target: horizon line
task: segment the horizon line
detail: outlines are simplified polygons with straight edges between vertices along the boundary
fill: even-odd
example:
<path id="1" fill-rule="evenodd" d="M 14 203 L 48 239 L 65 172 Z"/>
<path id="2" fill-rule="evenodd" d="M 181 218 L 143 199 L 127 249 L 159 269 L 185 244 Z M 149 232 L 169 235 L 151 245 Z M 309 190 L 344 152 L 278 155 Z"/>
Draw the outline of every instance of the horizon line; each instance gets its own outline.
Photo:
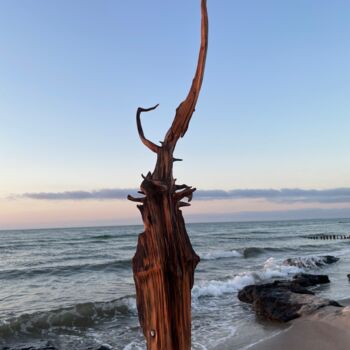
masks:
<path id="1" fill-rule="evenodd" d="M 224 220 L 226 219 L 215 221 L 216 220 L 202 221 L 187 221 L 186 224 L 206 224 L 235 223 L 246 223 L 275 222 L 306 221 L 321 220 L 319 221 L 334 220 L 350 220 L 350 217 L 334 217 L 330 218 L 325 217 L 323 218 L 312 217 L 308 218 L 299 218 L 289 219 L 285 218 L 277 219 L 263 219 L 255 220 L 257 219 L 233 220 Z M 79 225 L 65 226 L 41 227 L 16 228 L 12 228 L 6 229 L 0 228 L 0 232 L 9 231 L 20 231 L 43 230 L 53 230 L 70 229 L 74 229 L 97 228 L 120 227 L 141 226 L 139 227 L 145 226 L 141 223 L 137 224 L 116 224 L 108 225 L 104 224 L 100 225 L 89 225 L 83 226 Z M 268 211 L 260 213 L 269 213 Z M 288 211 L 280 211 L 283 212 L 290 212 Z"/>

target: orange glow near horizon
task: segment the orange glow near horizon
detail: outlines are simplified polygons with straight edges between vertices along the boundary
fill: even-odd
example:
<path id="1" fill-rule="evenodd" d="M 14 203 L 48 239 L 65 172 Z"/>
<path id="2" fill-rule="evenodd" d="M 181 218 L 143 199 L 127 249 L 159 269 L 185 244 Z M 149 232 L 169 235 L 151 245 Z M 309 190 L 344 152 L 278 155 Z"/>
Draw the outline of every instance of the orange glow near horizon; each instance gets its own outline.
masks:
<path id="1" fill-rule="evenodd" d="M 0 201 L 0 229 L 60 227 L 79 226 L 96 226 L 134 224 L 142 224 L 139 212 L 134 203 L 124 200 L 111 200 L 57 201 L 24 199 L 12 200 L 4 199 Z M 226 215 L 229 222 L 231 214 L 246 212 L 266 212 L 296 210 L 312 208 L 329 209 L 350 208 L 350 204 L 339 204 L 303 203 L 285 204 L 269 202 L 265 200 L 239 199 L 241 200 L 213 200 L 207 201 L 201 200 L 193 201 L 192 206 L 183 210 L 186 221 L 194 221 L 193 218 L 200 218 L 201 221 L 205 221 L 207 216 L 219 214 Z"/>

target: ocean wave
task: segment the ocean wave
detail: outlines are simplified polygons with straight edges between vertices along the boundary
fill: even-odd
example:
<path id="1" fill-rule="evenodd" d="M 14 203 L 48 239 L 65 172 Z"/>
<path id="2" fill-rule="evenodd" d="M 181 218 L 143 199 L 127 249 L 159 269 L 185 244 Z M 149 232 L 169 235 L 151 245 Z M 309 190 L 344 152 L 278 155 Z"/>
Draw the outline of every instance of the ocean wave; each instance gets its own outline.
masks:
<path id="1" fill-rule="evenodd" d="M 28 278 L 33 277 L 40 275 L 47 275 L 64 276 L 71 275 L 75 273 L 90 271 L 98 271 L 117 270 L 121 268 L 131 267 L 131 259 L 125 259 L 123 260 L 116 260 L 93 264 L 85 264 L 67 265 L 51 266 L 30 268 L 14 269 L 8 270 L 4 270 L 0 271 L 0 279 L 12 279 L 20 277 Z"/>
<path id="2" fill-rule="evenodd" d="M 261 270 L 253 272 L 254 271 L 243 272 L 231 278 L 223 280 L 218 280 L 204 281 L 199 284 L 194 286 L 192 290 L 192 296 L 195 303 L 199 297 L 218 297 L 225 294 L 236 292 L 248 285 L 266 282 L 278 278 L 287 278 L 299 273 L 307 272 L 304 269 L 314 269 L 337 261 L 339 259 L 331 256 L 330 256 L 311 256 L 307 257 L 302 257 L 287 259 L 282 262 L 271 257 L 265 261 Z M 267 250 L 267 248 L 253 248 L 258 249 Z M 276 248 L 269 248 L 270 250 Z"/>
<path id="3" fill-rule="evenodd" d="M 263 254 L 277 252 L 283 252 L 294 251 L 297 249 L 293 248 L 286 248 L 268 247 L 247 247 L 242 250 L 242 253 L 245 258 L 255 257 Z"/>
<path id="4" fill-rule="evenodd" d="M 238 250 L 222 251 L 219 250 L 217 251 L 208 252 L 200 254 L 201 260 L 214 260 L 226 258 L 237 257 L 242 257 L 243 255 Z"/>
<path id="5" fill-rule="evenodd" d="M 273 232 L 266 230 L 252 230 L 248 232 L 251 234 L 272 234 Z"/>
<path id="6" fill-rule="evenodd" d="M 199 298 L 204 297 L 218 297 L 222 295 L 236 292 L 248 285 L 270 280 L 274 278 L 286 278 L 300 272 L 306 272 L 302 268 L 295 266 L 284 265 L 280 263 L 273 258 L 270 258 L 264 263 L 262 271 L 250 272 L 243 272 L 231 278 L 223 280 L 216 280 L 204 281 L 193 287 L 192 292 L 192 297 L 194 301 L 195 306 Z"/>
<path id="7" fill-rule="evenodd" d="M 242 248 L 235 250 L 220 250 L 207 252 L 200 254 L 201 260 L 214 260 L 226 258 L 239 257 L 250 258 L 265 254 L 277 252 L 289 252 L 299 250 L 295 248 L 288 248 L 266 247 L 245 247 L 247 248 Z"/>
<path id="8" fill-rule="evenodd" d="M 90 239 L 105 240 L 116 238 L 119 238 L 119 236 L 116 236 L 108 234 L 101 234 L 103 235 L 99 235 L 87 237 Z"/>
<path id="9" fill-rule="evenodd" d="M 305 271 L 302 267 L 287 265 L 284 264 L 272 257 L 265 261 L 263 268 L 263 270 L 260 274 L 260 276 L 264 280 L 268 280 L 274 278 L 286 278 L 296 274 L 299 273 L 305 272 Z"/>
<path id="10" fill-rule="evenodd" d="M 246 258 L 255 257 L 259 255 L 263 254 L 267 251 L 266 250 L 265 248 L 253 247 L 248 247 L 243 249 L 243 256 Z"/>
<path id="11" fill-rule="evenodd" d="M 208 296 L 212 297 L 216 297 L 220 296 L 224 294 L 232 293 L 236 292 L 244 287 L 244 286 L 255 283 L 255 279 L 252 273 L 243 273 L 238 275 L 231 279 L 223 280 L 215 280 L 207 281 L 193 287 L 192 292 L 192 298 L 195 300 L 201 297 Z"/>
<path id="12" fill-rule="evenodd" d="M 144 350 L 145 346 L 144 344 L 140 344 L 140 342 L 136 341 L 132 341 L 132 342 L 126 345 L 123 349 L 124 350 Z"/>
<path id="13" fill-rule="evenodd" d="M 136 300 L 132 295 L 108 302 L 91 302 L 78 304 L 70 307 L 47 311 L 38 312 L 30 314 L 23 314 L 19 316 L 0 323 L 0 338 L 14 338 L 23 335 L 27 335 L 38 336 L 53 328 L 59 328 L 63 329 L 75 327 L 82 328 L 90 327 L 99 322 L 114 318 L 120 315 L 126 316 L 131 315 L 136 316 Z"/>

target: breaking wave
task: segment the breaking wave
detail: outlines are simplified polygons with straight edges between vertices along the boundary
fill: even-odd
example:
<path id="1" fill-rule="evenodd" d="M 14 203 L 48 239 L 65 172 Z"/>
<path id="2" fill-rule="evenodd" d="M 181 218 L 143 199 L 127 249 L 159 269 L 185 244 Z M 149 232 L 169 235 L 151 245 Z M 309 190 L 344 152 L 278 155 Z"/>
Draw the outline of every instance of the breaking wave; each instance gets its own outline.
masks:
<path id="1" fill-rule="evenodd" d="M 22 335 L 34 335 L 38 336 L 53 328 L 65 328 L 70 327 L 86 328 L 104 320 L 111 319 L 120 315 L 127 316 L 136 315 L 136 302 L 135 298 L 130 296 L 108 302 L 91 302 L 83 303 L 70 307 L 47 311 L 38 312 L 30 314 L 23 314 L 19 316 L 0 323 L 0 338 L 20 337 Z"/>
<path id="2" fill-rule="evenodd" d="M 64 276 L 87 271 L 106 271 L 111 270 L 113 271 L 122 268 L 127 268 L 131 267 L 131 259 L 126 259 L 124 260 L 116 260 L 93 264 L 60 265 L 43 267 L 20 269 L 4 270 L 0 271 L 0 279 L 9 279 L 23 277 L 32 277 L 40 275 L 47 275 Z"/>
<path id="3" fill-rule="evenodd" d="M 241 289 L 248 285 L 270 280 L 274 278 L 286 278 L 301 272 L 306 272 L 301 267 L 286 265 L 278 263 L 274 258 L 270 258 L 264 263 L 262 271 L 252 272 L 243 272 L 231 278 L 223 280 L 218 280 L 204 281 L 194 286 L 192 290 L 192 295 L 195 304 L 198 298 L 203 297 L 218 297 L 224 294 L 233 293 L 237 292 Z"/>
<path id="4" fill-rule="evenodd" d="M 325 256 L 317 256 L 301 257 L 286 259 L 282 263 L 273 258 L 272 257 L 266 260 L 261 271 L 251 272 L 243 272 L 231 278 L 223 280 L 217 280 L 205 281 L 193 287 L 192 294 L 193 299 L 195 300 L 201 297 L 218 297 L 224 294 L 234 293 L 248 285 L 266 282 L 272 279 L 281 278 L 281 279 L 290 277 L 298 273 L 305 272 L 305 269 L 313 269 L 321 267 L 328 264 L 334 263 L 340 259 L 329 255 Z M 266 249 L 264 248 L 253 248 L 256 249 Z"/>
<path id="5" fill-rule="evenodd" d="M 202 260 L 213 260 L 225 258 L 236 257 L 242 257 L 243 255 L 239 251 L 235 250 L 230 250 L 232 251 L 215 251 L 204 253 L 203 252 L 200 256 Z"/>
<path id="6" fill-rule="evenodd" d="M 239 257 L 250 258 L 265 254 L 277 252 L 288 252 L 297 250 L 292 248 L 285 248 L 265 247 L 248 247 L 235 250 L 231 250 L 221 251 L 221 250 L 202 253 L 200 256 L 202 260 L 214 260 L 226 258 Z"/>
<path id="7" fill-rule="evenodd" d="M 292 248 L 284 248 L 266 247 L 248 247 L 243 249 L 242 253 L 245 258 L 255 257 L 263 254 L 277 252 L 284 252 L 293 251 L 296 249 Z"/>
<path id="8" fill-rule="evenodd" d="M 102 234 L 104 235 L 99 235 L 88 237 L 90 239 L 102 240 L 106 240 L 115 238 L 119 238 L 120 237 L 108 234 Z"/>

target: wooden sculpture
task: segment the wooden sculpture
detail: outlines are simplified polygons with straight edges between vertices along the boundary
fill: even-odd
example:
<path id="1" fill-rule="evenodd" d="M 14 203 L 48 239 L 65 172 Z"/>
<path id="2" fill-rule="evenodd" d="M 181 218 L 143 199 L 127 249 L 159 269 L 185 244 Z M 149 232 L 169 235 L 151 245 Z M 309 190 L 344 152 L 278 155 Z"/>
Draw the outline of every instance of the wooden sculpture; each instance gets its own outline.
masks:
<path id="1" fill-rule="evenodd" d="M 178 140 L 185 135 L 198 98 L 203 78 L 206 58 L 208 39 L 208 22 L 206 0 L 201 0 L 201 44 L 196 72 L 189 92 L 186 98 L 179 106 L 171 126 L 160 145 L 156 145 L 145 137 L 141 123 L 141 113 L 153 110 L 159 105 L 146 109 L 138 108 L 136 116 L 138 133 L 144 145 L 157 154 L 157 161 L 154 171 L 144 176 L 140 187 L 143 198 L 136 198 L 129 195 L 128 200 L 141 203 L 138 206 L 144 223 L 144 232 L 139 235 L 136 253 L 132 261 L 136 292 L 139 320 L 145 336 L 148 350 L 191 350 L 191 291 L 194 280 L 194 271 L 200 259 L 193 250 L 190 240 L 186 231 L 184 220 L 180 208 L 189 205 L 193 193 L 196 189 L 186 185 L 178 185 L 173 177 L 173 162 L 180 160 L 173 157 L 174 150 Z M 182 201 L 186 197 L 188 202 Z"/>

